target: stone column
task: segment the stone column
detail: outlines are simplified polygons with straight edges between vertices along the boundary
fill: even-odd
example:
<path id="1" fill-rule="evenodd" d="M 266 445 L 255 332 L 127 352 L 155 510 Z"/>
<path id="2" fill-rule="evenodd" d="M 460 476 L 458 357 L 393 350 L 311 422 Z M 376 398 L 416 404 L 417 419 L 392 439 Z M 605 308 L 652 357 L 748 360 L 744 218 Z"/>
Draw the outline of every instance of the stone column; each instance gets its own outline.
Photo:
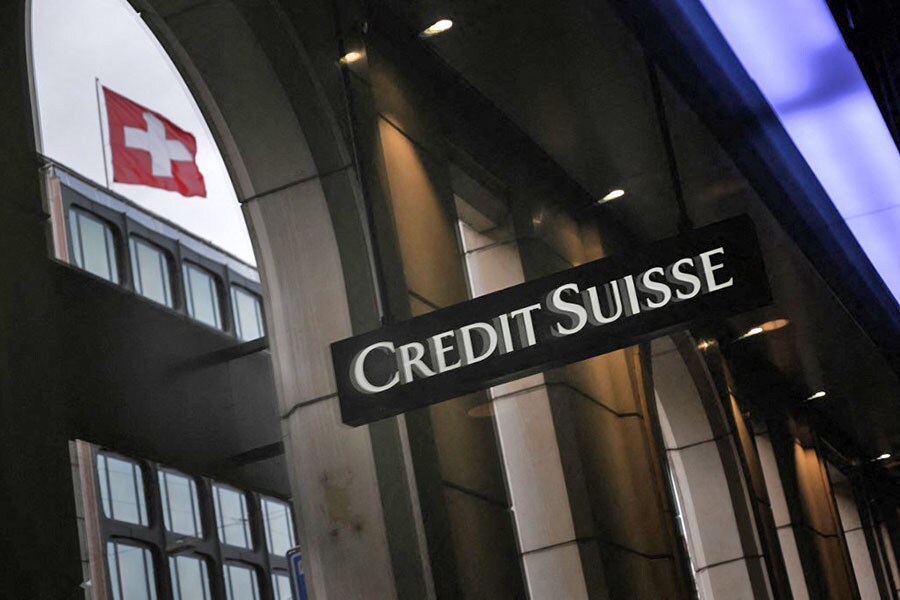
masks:
<path id="1" fill-rule="evenodd" d="M 829 597 L 850 598 L 859 597 L 824 463 L 815 448 L 814 433 L 792 417 L 786 416 L 781 419 L 771 418 L 767 421 L 768 431 L 757 433 L 757 443 L 767 487 L 772 498 L 772 509 L 791 585 L 795 598 L 812 598 Z"/>
<path id="2" fill-rule="evenodd" d="M 696 356 L 689 356 L 694 367 L 692 372 L 680 351 L 697 354 L 697 348 L 686 338 L 679 349 L 670 338 L 659 338 L 653 342 L 653 375 L 666 449 L 682 503 L 683 517 L 697 584 L 704 598 L 756 598 L 773 597 L 761 545 L 752 516 L 750 491 L 741 469 L 738 451 L 740 442 L 703 366 Z"/>
<path id="3" fill-rule="evenodd" d="M 490 389 L 493 418 L 501 448 L 519 547 L 530 598 L 564 598 L 574 600 L 607 596 L 605 586 L 588 590 L 581 557 L 582 548 L 576 535 L 565 477 L 555 430 L 547 385 L 542 373 Z M 521 261 L 510 223 L 503 228 L 494 227 L 490 234 L 479 233 L 470 225 L 463 225 L 462 238 L 472 297 L 476 297 L 525 282 Z"/>

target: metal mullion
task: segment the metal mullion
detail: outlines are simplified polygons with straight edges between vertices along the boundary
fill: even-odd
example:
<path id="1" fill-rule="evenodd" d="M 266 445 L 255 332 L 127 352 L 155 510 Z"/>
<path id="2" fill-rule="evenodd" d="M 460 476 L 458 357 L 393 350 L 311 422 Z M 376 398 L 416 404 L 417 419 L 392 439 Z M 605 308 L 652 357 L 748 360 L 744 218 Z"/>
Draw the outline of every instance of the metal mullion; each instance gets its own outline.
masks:
<path id="1" fill-rule="evenodd" d="M 116 568 L 116 577 L 118 597 L 121 597 L 122 593 L 122 577 L 119 554 L 119 548 L 120 544 L 114 541 L 113 543 L 115 556 Z M 107 548 L 109 543 L 107 542 Z M 107 551 L 107 557 L 108 555 L 108 549 Z"/>
<path id="2" fill-rule="evenodd" d="M 145 515 L 147 523 L 143 523 L 141 507 L 144 506 L 144 511 L 146 514 L 146 498 L 144 498 L 144 504 L 141 503 L 141 496 L 137 481 L 138 477 L 142 475 L 139 465 L 133 462 L 130 462 L 133 486 L 135 495 L 135 500 L 137 504 L 138 521 L 139 521 L 138 525 L 145 526 L 149 526 L 149 515 Z"/>
<path id="3" fill-rule="evenodd" d="M 182 269 L 183 279 L 185 283 L 185 292 L 186 308 L 188 315 L 192 318 L 196 318 L 194 308 L 193 290 L 190 271 L 193 267 L 188 263 L 182 262 Z"/>
<path id="4" fill-rule="evenodd" d="M 138 294 L 143 295 L 143 287 L 140 264 L 140 242 L 135 238 L 130 238 L 128 245 L 131 256 L 130 262 L 132 267 L 132 277 L 135 290 Z"/>
<path id="5" fill-rule="evenodd" d="M 106 455 L 102 455 L 104 462 L 104 476 L 106 480 L 106 485 L 108 496 L 109 511 L 110 513 L 109 518 L 116 521 L 114 496 L 111 484 L 110 473 L 110 469 L 108 457 Z"/>
<path id="6" fill-rule="evenodd" d="M 153 566 L 153 559 L 152 552 L 148 549 L 141 547 L 140 549 L 144 565 L 145 573 L 144 571 L 145 587 L 147 597 L 157 599 L 160 590 L 156 589 L 155 581 L 154 580 L 153 589 L 154 593 L 151 594 L 151 578 L 155 580 L 155 576 L 156 572 Z"/>
<path id="7" fill-rule="evenodd" d="M 198 523 L 199 517 L 199 513 L 197 503 L 199 502 L 199 498 L 194 499 L 198 493 L 196 483 L 193 478 L 190 478 L 188 482 L 188 486 L 190 502 L 192 522 L 194 527 L 194 537 L 198 538 L 202 538 L 202 525 Z M 171 513 L 170 515 L 170 521 L 171 519 Z"/>
<path id="8" fill-rule="evenodd" d="M 86 269 L 84 257 L 83 244 L 83 234 L 81 230 L 81 215 L 80 211 L 76 210 L 73 212 L 75 216 L 75 226 L 78 233 L 78 255 L 80 258 L 79 263 L 80 268 Z"/>
<path id="9" fill-rule="evenodd" d="M 173 595 L 174 597 L 176 589 L 179 600 L 181 599 L 180 574 L 180 569 L 177 556 L 168 557 L 168 562 L 173 568 L 169 567 L 170 578 L 173 579 L 172 583 Z M 173 574 L 173 569 L 174 571 L 174 577 Z"/>

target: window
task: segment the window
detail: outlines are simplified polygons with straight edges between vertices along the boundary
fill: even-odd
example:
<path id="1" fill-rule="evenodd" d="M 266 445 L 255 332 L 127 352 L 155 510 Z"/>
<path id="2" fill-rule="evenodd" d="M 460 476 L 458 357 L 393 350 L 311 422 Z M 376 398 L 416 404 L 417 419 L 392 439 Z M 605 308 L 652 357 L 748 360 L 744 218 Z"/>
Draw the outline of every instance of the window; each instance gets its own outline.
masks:
<path id="1" fill-rule="evenodd" d="M 222 543 L 239 547 L 248 548 L 252 547 L 250 534 L 248 512 L 246 496 L 237 490 L 220 484 L 213 484 L 213 493 L 219 539 Z"/>
<path id="2" fill-rule="evenodd" d="M 113 283 L 119 283 L 119 274 L 114 232 L 111 226 L 102 220 L 82 210 L 71 208 L 69 212 L 69 226 L 72 257 L 75 265 L 86 271 Z"/>
<path id="3" fill-rule="evenodd" d="M 289 504 L 272 498 L 263 497 L 261 501 L 263 521 L 264 522 L 267 548 L 269 553 L 274 555 L 283 556 L 296 545 L 294 537 Z"/>
<path id="4" fill-rule="evenodd" d="M 259 600 L 259 594 L 256 570 L 249 566 L 242 565 L 235 563 L 226 563 L 224 569 L 226 594 L 227 600 Z"/>
<path id="5" fill-rule="evenodd" d="M 274 600 L 292 600 L 292 593 L 289 576 L 283 573 L 273 573 L 272 578 L 272 584 Z"/>
<path id="6" fill-rule="evenodd" d="M 113 600 L 156 600 L 156 587 L 152 556 L 148 548 L 117 540 L 107 543 L 107 555 L 110 585 Z"/>
<path id="7" fill-rule="evenodd" d="M 147 513 L 142 472 L 140 465 L 135 462 L 103 453 L 99 453 L 97 459 L 97 465 L 103 511 L 108 518 L 144 526 L 148 525 Z"/>
<path id="8" fill-rule="evenodd" d="M 169 559 L 170 574 L 174 600 L 208 600 L 212 598 L 209 582 L 208 567 L 206 561 L 198 557 L 180 555 Z"/>
<path id="9" fill-rule="evenodd" d="M 236 335 L 240 340 L 245 341 L 256 339 L 264 336 L 264 330 L 259 297 L 238 286 L 232 286 L 232 301 Z"/>
<path id="10" fill-rule="evenodd" d="M 138 294 L 168 307 L 173 307 L 171 291 L 169 263 L 164 251 L 152 244 L 139 238 L 130 237 L 131 261 L 135 289 Z"/>
<path id="11" fill-rule="evenodd" d="M 186 301 L 188 314 L 197 321 L 219 329 L 222 328 L 221 314 L 219 304 L 218 286 L 215 277 L 207 271 L 190 263 L 184 263 L 184 280 Z"/>
<path id="12" fill-rule="evenodd" d="M 199 538 L 203 536 L 200 517 L 200 513 L 196 483 L 189 477 L 168 469 L 160 469 L 159 474 L 159 483 L 165 529 L 171 532 Z"/>

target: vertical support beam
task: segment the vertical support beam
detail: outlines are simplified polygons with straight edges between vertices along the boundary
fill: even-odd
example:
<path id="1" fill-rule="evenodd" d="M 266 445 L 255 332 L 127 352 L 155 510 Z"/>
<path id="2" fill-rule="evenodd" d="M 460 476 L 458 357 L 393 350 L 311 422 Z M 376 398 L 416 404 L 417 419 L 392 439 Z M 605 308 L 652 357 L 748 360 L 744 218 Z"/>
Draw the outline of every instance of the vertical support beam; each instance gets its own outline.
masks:
<path id="1" fill-rule="evenodd" d="M 255 232 L 256 250 L 265 290 L 266 312 L 294 504 L 299 520 L 299 536 L 313 599 L 371 597 L 390 599 L 397 597 L 371 440 L 368 427 L 351 428 L 341 423 L 329 348 L 330 342 L 352 335 L 347 295 L 336 238 L 323 188 L 329 184 L 318 177 L 243 204 L 245 213 Z"/>
<path id="2" fill-rule="evenodd" d="M 507 485 L 512 504 L 519 549 L 530 598 L 567 598 L 572 600 L 607 597 L 602 570 L 595 575 L 602 584 L 589 587 L 581 558 L 581 546 L 577 538 L 550 403 L 549 394 L 543 374 L 538 374 L 490 389 L 493 419 L 502 453 Z M 500 241 L 480 233 L 464 225 L 462 234 L 471 295 L 476 297 L 525 282 L 517 243 L 513 240 Z M 508 237 L 500 229 L 499 238 Z"/>

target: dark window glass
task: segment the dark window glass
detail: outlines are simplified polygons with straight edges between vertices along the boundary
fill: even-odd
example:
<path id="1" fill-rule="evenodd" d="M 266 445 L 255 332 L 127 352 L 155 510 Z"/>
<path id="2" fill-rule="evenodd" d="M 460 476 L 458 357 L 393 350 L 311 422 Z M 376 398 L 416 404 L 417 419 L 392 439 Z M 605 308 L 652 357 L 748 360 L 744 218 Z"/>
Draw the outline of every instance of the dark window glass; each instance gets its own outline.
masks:
<path id="1" fill-rule="evenodd" d="M 256 339 L 264 336 L 264 331 L 260 299 L 254 294 L 238 286 L 232 286 L 232 301 L 236 335 L 240 340 L 245 341 Z"/>
<path id="2" fill-rule="evenodd" d="M 260 600 L 259 589 L 256 571 L 251 567 L 233 563 L 226 563 L 224 568 L 226 595 L 228 600 Z"/>
<path id="3" fill-rule="evenodd" d="M 295 541 L 289 504 L 279 500 L 263 497 L 261 504 L 267 547 L 269 553 L 280 556 L 285 556 L 287 552 L 295 546 Z"/>
<path id="4" fill-rule="evenodd" d="M 198 321 L 218 329 L 222 328 L 218 289 L 215 277 L 207 271 L 190 263 L 184 263 L 184 282 L 187 311 L 190 316 Z"/>
<path id="5" fill-rule="evenodd" d="M 69 209 L 69 232 L 71 237 L 72 259 L 75 265 L 84 270 L 113 283 L 120 283 L 115 243 L 115 237 L 111 226 L 102 220 L 82 210 Z"/>
<path id="6" fill-rule="evenodd" d="M 138 463 L 99 452 L 97 459 L 97 469 L 101 495 L 101 501 L 105 516 L 111 519 L 147 526 L 148 522 L 144 487 L 141 467 Z"/>
<path id="7" fill-rule="evenodd" d="M 196 483 L 192 478 L 168 469 L 160 469 L 159 474 L 159 483 L 164 522 L 166 529 L 171 532 L 199 538 L 203 536 L 200 515 L 200 511 Z"/>
<path id="8" fill-rule="evenodd" d="M 135 544 L 115 540 L 107 543 L 107 556 L 110 584 L 113 600 L 156 600 L 156 593 L 155 578 L 152 557 L 149 549 Z"/>
<path id="9" fill-rule="evenodd" d="M 169 262 L 164 251 L 152 244 L 141 239 L 132 237 L 130 241 L 131 260 L 135 289 L 139 294 L 156 302 L 171 308 L 173 305 L 171 292 Z"/>
<path id="10" fill-rule="evenodd" d="M 210 591 L 207 561 L 197 557 L 180 555 L 169 558 L 169 566 L 174 600 L 208 600 L 212 597 Z"/>
<path id="11" fill-rule="evenodd" d="M 246 494 L 222 484 L 213 484 L 213 493 L 219 539 L 222 543 L 239 547 L 252 548 L 251 540 L 247 505 Z"/>

